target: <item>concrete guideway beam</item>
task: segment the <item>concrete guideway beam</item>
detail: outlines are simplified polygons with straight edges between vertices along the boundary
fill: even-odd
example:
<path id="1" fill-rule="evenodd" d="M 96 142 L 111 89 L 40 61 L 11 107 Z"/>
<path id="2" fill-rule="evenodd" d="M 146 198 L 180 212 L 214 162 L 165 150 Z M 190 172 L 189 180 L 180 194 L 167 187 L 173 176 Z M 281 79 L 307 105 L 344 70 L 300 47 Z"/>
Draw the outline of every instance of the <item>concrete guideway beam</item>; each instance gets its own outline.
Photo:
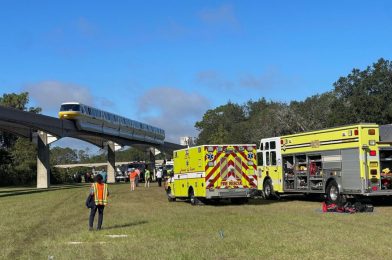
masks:
<path id="1" fill-rule="evenodd" d="M 115 183 L 115 143 L 111 141 L 108 141 L 107 144 L 107 183 Z"/>
<path id="2" fill-rule="evenodd" d="M 28 138 L 34 142 L 36 139 L 38 149 L 37 162 L 37 188 L 48 188 L 50 184 L 49 149 L 49 144 L 54 141 L 60 138 L 67 137 L 75 138 L 83 140 L 102 148 L 105 146 L 106 140 L 111 140 L 112 144 L 108 146 L 108 171 L 108 182 L 115 182 L 115 149 L 114 142 L 122 146 L 134 146 L 143 150 L 147 147 L 153 147 L 162 152 L 171 153 L 175 150 L 184 148 L 184 146 L 168 142 L 159 145 L 150 143 L 145 141 L 134 140 L 106 134 L 85 131 L 78 129 L 73 121 L 69 120 L 62 120 L 48 116 L 19 110 L 7 107 L 0 106 L 0 131 L 4 131 Z M 35 135 L 36 130 L 40 133 Z M 154 161 L 151 157 L 150 161 Z"/>
<path id="3" fill-rule="evenodd" d="M 38 151 L 37 156 L 37 188 L 49 188 L 50 184 L 50 175 L 49 154 L 49 147 L 48 134 L 42 131 L 39 131 L 37 137 L 37 147 Z"/>

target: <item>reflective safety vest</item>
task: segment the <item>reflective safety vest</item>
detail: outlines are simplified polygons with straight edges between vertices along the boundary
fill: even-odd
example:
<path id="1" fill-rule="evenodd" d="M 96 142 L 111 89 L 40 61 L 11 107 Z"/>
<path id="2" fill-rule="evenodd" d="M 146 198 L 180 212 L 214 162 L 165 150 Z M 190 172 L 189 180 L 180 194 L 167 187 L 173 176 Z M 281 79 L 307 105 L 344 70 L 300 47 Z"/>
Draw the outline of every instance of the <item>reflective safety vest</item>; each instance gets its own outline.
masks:
<path id="1" fill-rule="evenodd" d="M 96 183 L 93 184 L 94 194 L 95 204 L 98 205 L 107 205 L 108 201 L 107 199 L 108 195 L 108 193 L 107 184 L 103 183 L 102 184 Z"/>

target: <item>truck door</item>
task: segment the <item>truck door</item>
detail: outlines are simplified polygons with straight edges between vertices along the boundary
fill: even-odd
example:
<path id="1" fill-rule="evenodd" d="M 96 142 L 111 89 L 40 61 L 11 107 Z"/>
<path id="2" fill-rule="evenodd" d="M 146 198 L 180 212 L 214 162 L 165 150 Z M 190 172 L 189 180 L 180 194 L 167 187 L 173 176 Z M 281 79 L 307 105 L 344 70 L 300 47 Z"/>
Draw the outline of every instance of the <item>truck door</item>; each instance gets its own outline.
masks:
<path id="1" fill-rule="evenodd" d="M 265 165 L 263 173 L 264 178 L 268 176 L 271 179 L 274 190 L 279 192 L 283 192 L 282 185 L 282 173 L 281 150 L 281 146 L 279 137 L 264 139 L 263 144 L 264 148 L 263 151 L 264 163 Z"/>

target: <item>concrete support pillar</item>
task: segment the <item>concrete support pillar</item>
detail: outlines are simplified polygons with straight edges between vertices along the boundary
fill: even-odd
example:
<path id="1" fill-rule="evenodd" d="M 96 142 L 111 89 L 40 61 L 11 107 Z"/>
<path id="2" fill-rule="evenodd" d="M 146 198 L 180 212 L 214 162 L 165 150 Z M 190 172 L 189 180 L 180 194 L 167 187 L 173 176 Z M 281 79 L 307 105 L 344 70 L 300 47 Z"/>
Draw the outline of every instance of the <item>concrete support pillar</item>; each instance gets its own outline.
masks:
<path id="1" fill-rule="evenodd" d="M 115 143 L 111 141 L 108 141 L 107 144 L 107 183 L 115 183 Z"/>
<path id="2" fill-rule="evenodd" d="M 50 185 L 50 174 L 49 155 L 49 151 L 48 134 L 42 131 L 39 131 L 37 137 L 37 146 L 38 150 L 37 157 L 37 188 L 48 188 Z"/>
<path id="3" fill-rule="evenodd" d="M 154 171 L 155 167 L 155 157 L 154 150 L 155 150 L 153 147 L 151 150 L 150 148 L 148 152 L 149 154 L 149 158 L 150 166 L 153 168 L 149 169 L 152 173 Z"/>
<path id="4" fill-rule="evenodd" d="M 152 179 L 155 180 L 155 173 L 156 175 L 155 168 L 155 149 L 153 148 L 148 148 L 146 151 L 146 163 L 148 166 L 148 168 L 151 173 Z"/>

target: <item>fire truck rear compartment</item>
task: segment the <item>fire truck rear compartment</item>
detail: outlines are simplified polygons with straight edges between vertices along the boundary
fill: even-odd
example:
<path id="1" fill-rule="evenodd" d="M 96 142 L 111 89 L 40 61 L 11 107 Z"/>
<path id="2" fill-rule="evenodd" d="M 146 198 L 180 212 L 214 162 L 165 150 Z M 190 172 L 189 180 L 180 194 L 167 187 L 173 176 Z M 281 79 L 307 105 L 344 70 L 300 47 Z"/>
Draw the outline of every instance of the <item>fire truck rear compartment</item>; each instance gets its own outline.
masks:
<path id="1" fill-rule="evenodd" d="M 383 148 L 385 149 L 380 149 L 380 167 L 381 185 L 381 189 L 384 190 L 392 190 L 392 148 Z"/>

